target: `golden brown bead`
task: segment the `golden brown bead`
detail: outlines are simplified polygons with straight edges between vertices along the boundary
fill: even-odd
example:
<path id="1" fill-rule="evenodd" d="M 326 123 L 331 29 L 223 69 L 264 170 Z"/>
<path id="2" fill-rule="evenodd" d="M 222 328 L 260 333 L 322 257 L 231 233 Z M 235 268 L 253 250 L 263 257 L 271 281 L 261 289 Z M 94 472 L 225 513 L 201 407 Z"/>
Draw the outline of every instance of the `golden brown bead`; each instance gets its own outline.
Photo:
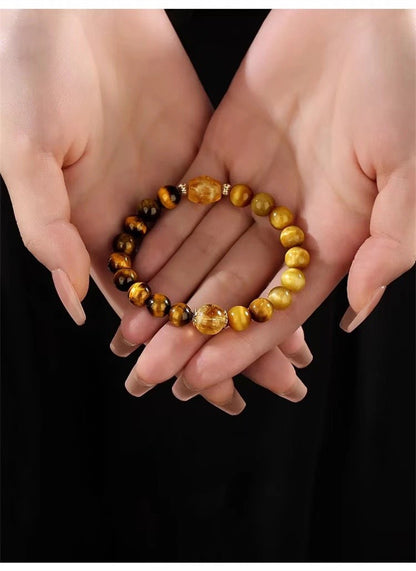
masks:
<path id="1" fill-rule="evenodd" d="M 134 282 L 138 281 L 138 277 L 136 272 L 130 268 L 124 268 L 117 271 L 114 275 L 113 279 L 114 283 L 119 290 L 124 291 L 128 291 L 130 287 Z"/>
<path id="2" fill-rule="evenodd" d="M 302 269 L 307 267 L 310 262 L 310 253 L 305 249 L 297 246 L 291 248 L 286 252 L 285 257 L 285 262 L 288 267 L 293 267 Z"/>
<path id="3" fill-rule="evenodd" d="M 131 234 L 136 237 L 143 237 L 147 233 L 148 227 L 140 217 L 131 215 L 133 216 L 129 216 L 125 219 L 124 226 L 125 231 Z"/>
<path id="4" fill-rule="evenodd" d="M 261 216 L 265 216 L 269 215 L 275 204 L 273 197 L 267 193 L 262 192 L 254 195 L 253 199 L 251 201 L 251 208 L 254 214 Z"/>
<path id="5" fill-rule="evenodd" d="M 268 298 L 272 304 L 275 310 L 280 310 L 285 309 L 291 304 L 292 300 L 292 295 L 290 290 L 282 286 L 278 286 L 269 291 Z"/>
<path id="6" fill-rule="evenodd" d="M 280 241 L 283 246 L 287 248 L 290 248 L 294 246 L 298 246 L 302 244 L 304 240 L 304 233 L 302 229 L 297 226 L 291 225 L 283 229 L 280 235 Z"/>
<path id="7" fill-rule="evenodd" d="M 220 182 L 208 176 L 201 176 L 188 181 L 188 191 L 187 195 L 189 200 L 194 203 L 207 204 L 215 203 L 221 199 L 222 195 L 222 186 Z"/>
<path id="8" fill-rule="evenodd" d="M 249 310 L 253 319 L 258 322 L 264 322 L 272 318 L 273 312 L 273 305 L 268 299 L 264 298 L 257 298 L 251 302 L 249 306 Z"/>
<path id="9" fill-rule="evenodd" d="M 173 326 L 179 327 L 187 324 L 191 322 L 193 317 L 193 313 L 191 309 L 187 304 L 181 302 L 173 305 L 169 312 L 169 321 Z"/>
<path id="10" fill-rule="evenodd" d="M 269 219 L 272 226 L 277 229 L 281 230 L 287 226 L 291 225 L 294 220 L 294 216 L 292 212 L 288 208 L 284 206 L 280 206 L 273 208 L 269 215 Z"/>
<path id="11" fill-rule="evenodd" d="M 207 304 L 200 307 L 195 313 L 192 322 L 196 329 L 200 332 L 207 335 L 214 335 L 220 332 L 227 325 L 228 321 L 227 312 L 216 304 Z"/>
<path id="12" fill-rule="evenodd" d="M 150 295 L 147 299 L 145 303 L 147 308 L 151 314 L 155 317 L 162 317 L 166 316 L 169 312 L 171 306 L 170 301 L 166 296 L 162 294 L 156 293 L 157 294 Z"/>
<path id="13" fill-rule="evenodd" d="M 135 240 L 133 236 L 124 232 L 119 234 L 114 238 L 113 243 L 113 249 L 117 252 L 121 252 L 130 256 L 135 252 L 137 245 Z"/>
<path id="14" fill-rule="evenodd" d="M 153 199 L 148 198 L 142 200 L 139 205 L 138 210 L 138 215 L 140 219 L 146 222 L 155 223 L 159 217 L 161 211 L 161 207 L 158 201 Z"/>
<path id="15" fill-rule="evenodd" d="M 228 310 L 228 323 L 231 328 L 237 331 L 241 331 L 246 329 L 249 327 L 251 320 L 251 316 L 249 311 L 246 307 L 242 306 L 235 306 Z"/>
<path id="16" fill-rule="evenodd" d="M 237 184 L 232 187 L 229 195 L 231 203 L 235 206 L 240 207 L 244 207 L 248 205 L 251 201 L 253 197 L 253 191 L 247 185 L 243 184 Z"/>
<path id="17" fill-rule="evenodd" d="M 148 284 L 143 282 L 136 282 L 131 285 L 128 292 L 129 301 L 133 304 L 139 307 L 142 307 L 151 294 L 151 290 Z"/>
<path id="18" fill-rule="evenodd" d="M 281 282 L 283 286 L 292 291 L 295 292 L 301 291 L 305 286 L 306 282 L 304 274 L 300 269 L 296 268 L 289 268 L 283 272 L 281 278 Z"/>
<path id="19" fill-rule="evenodd" d="M 182 196 L 182 191 L 175 186 L 171 185 L 167 185 L 160 187 L 157 194 L 160 202 L 163 207 L 170 210 L 176 208 L 180 201 Z"/>
<path id="20" fill-rule="evenodd" d="M 130 256 L 121 252 L 113 252 L 110 256 L 108 260 L 108 267 L 113 273 L 123 268 L 131 268 L 131 260 Z"/>

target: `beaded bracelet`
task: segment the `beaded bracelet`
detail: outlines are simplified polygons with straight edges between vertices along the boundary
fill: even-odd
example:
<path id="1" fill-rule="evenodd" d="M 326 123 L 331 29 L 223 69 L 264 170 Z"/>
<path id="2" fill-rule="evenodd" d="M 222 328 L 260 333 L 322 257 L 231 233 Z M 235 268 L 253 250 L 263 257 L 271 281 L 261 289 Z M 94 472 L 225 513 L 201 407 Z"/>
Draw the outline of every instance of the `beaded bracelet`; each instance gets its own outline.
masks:
<path id="1" fill-rule="evenodd" d="M 119 290 L 128 292 L 128 297 L 131 303 L 139 307 L 146 306 L 151 315 L 158 317 L 168 316 L 170 323 L 175 326 L 183 326 L 191 322 L 199 332 L 209 335 L 217 334 L 227 326 L 237 331 L 246 330 L 252 319 L 257 322 L 265 322 L 271 318 L 274 310 L 286 309 L 292 303 L 292 293 L 302 290 L 305 285 L 305 277 L 302 270 L 308 266 L 310 261 L 310 253 L 301 246 L 304 240 L 304 232 L 297 226 L 293 225 L 294 217 L 291 211 L 284 206 L 275 206 L 274 199 L 270 194 L 262 192 L 255 194 L 246 184 L 223 184 L 208 176 L 200 176 L 178 186 L 168 185 L 159 188 L 156 199 L 143 199 L 139 205 L 137 215 L 129 215 L 124 221 L 123 232 L 114 237 L 113 250 L 108 261 L 108 267 L 114 273 L 113 282 Z M 285 262 L 288 267 L 281 275 L 281 285 L 273 288 L 269 293 L 267 298 L 256 298 L 248 306 L 235 306 L 227 311 L 214 304 L 205 304 L 194 312 L 187 304 L 181 302 L 172 304 L 166 295 L 159 293 L 152 293 L 149 285 L 141 281 L 132 266 L 132 260 L 143 238 L 156 222 L 161 213 L 162 209 L 171 210 L 177 207 L 184 194 L 192 203 L 211 204 L 220 200 L 222 196 L 229 196 L 230 202 L 236 207 L 244 207 L 250 204 L 253 213 L 259 216 L 268 216 L 272 227 L 280 231 L 280 242 L 286 249 Z"/>

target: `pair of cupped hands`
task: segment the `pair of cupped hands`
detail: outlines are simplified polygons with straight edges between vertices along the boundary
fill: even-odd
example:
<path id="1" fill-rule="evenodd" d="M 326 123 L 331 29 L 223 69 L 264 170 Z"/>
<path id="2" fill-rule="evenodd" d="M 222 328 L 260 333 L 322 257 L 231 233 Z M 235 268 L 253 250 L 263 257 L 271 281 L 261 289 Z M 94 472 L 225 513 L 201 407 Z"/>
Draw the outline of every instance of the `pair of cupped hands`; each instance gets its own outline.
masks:
<path id="1" fill-rule="evenodd" d="M 415 13 L 410 10 L 363 11 L 345 10 L 271 10 L 215 112 L 164 10 L 1 11 L 1 172 L 9 191 L 23 243 L 50 272 L 61 300 L 78 325 L 86 319 L 80 302 L 87 293 L 90 274 L 122 321 L 110 346 L 117 355 L 127 356 L 142 344 L 146 345 L 126 382 L 127 391 L 138 397 L 174 375 L 173 394 L 184 401 L 197 394 L 230 414 L 238 414 L 246 405 L 232 382 L 238 373 L 279 395 L 297 403 L 307 392 L 294 367 L 305 367 L 312 358 L 303 336 L 302 325 L 347 273 L 349 306 L 340 326 L 350 332 L 375 308 L 387 285 L 411 267 L 415 260 Z M 198 175 L 208 175 L 222 182 L 247 184 L 256 192 L 269 192 L 278 204 L 288 206 L 305 232 L 305 246 L 312 255 L 305 288 L 285 311 L 277 311 L 268 323 L 252 323 L 246 331 L 223 330 L 218 336 L 206 337 L 192 327 L 176 328 L 131 305 L 126 295 L 115 288 L 107 264 L 113 237 L 119 233 L 123 219 L 135 211 L 141 198 L 154 197 L 160 185 L 182 183 Z M 211 208 L 182 200 L 178 208 L 163 216 L 145 239 L 135 260 L 140 279 L 175 302 L 186 301 L 193 309 L 210 302 L 227 308 L 263 295 L 280 282 L 284 253 L 275 230 L 263 219 L 252 215 L 250 208 L 234 208 L 224 199 Z"/>

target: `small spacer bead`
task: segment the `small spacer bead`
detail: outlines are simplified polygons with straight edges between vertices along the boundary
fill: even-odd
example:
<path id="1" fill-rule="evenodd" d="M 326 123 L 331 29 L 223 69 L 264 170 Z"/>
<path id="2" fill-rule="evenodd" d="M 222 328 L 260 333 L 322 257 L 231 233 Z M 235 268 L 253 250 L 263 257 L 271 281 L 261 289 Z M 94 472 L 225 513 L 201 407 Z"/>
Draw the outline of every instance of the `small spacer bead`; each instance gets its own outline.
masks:
<path id="1" fill-rule="evenodd" d="M 182 183 L 177 186 L 177 187 L 183 195 L 186 195 L 188 191 L 188 187 L 186 183 Z"/>
<path id="2" fill-rule="evenodd" d="M 222 195 L 224 196 L 228 196 L 231 188 L 231 185 L 228 183 L 224 183 L 222 186 Z"/>

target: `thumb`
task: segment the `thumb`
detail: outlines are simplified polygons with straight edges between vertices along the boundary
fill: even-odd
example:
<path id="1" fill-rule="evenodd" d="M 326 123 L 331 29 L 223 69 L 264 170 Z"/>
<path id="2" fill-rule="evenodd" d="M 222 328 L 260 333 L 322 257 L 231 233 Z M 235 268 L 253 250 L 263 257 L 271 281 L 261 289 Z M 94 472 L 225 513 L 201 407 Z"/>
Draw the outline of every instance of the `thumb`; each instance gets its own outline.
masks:
<path id="1" fill-rule="evenodd" d="M 362 323 L 373 310 L 381 299 L 387 285 L 411 268 L 415 264 L 416 252 L 415 227 L 416 218 L 415 207 L 415 170 L 412 164 L 401 171 L 397 171 L 390 175 L 375 200 L 370 223 L 370 237 L 366 239 L 357 252 L 349 272 L 347 291 L 350 305 L 340 323 L 340 327 L 347 332 L 351 332 Z"/>
<path id="2" fill-rule="evenodd" d="M 9 192 L 15 216 L 23 242 L 30 252 L 47 268 L 51 271 L 56 290 L 65 308 L 76 323 L 81 326 L 85 321 L 85 314 L 80 302 L 88 292 L 90 262 L 89 255 L 76 227 L 70 221 L 70 205 L 62 171 L 52 156 L 41 154 L 20 161 L 14 160 L 4 166 L 2 175 Z"/>

